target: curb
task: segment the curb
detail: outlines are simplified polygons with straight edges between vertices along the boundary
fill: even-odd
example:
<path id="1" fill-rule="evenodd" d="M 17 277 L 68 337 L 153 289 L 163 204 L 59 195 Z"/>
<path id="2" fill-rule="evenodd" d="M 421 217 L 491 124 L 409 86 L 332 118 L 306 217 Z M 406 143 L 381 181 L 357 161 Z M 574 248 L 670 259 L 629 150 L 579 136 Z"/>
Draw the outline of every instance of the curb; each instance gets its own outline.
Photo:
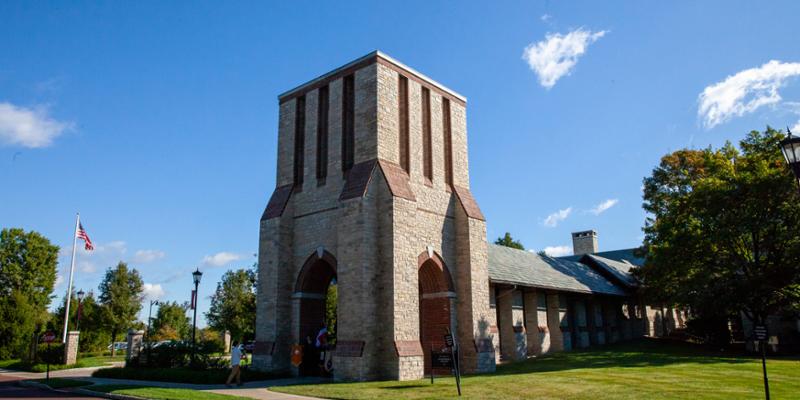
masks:
<path id="1" fill-rule="evenodd" d="M 45 384 L 37 382 L 34 382 L 30 380 L 21 380 L 16 383 L 20 386 L 25 387 L 35 388 L 39 389 L 55 391 L 53 388 Z"/>
<path id="2" fill-rule="evenodd" d="M 91 396 L 99 397 L 116 400 L 146 400 L 145 398 L 127 395 L 116 394 L 93 391 L 88 389 L 77 388 L 70 392 L 84 395 Z"/>
<path id="3" fill-rule="evenodd" d="M 55 389 L 45 384 L 28 380 L 22 380 L 17 382 L 20 386 L 52 391 L 59 393 L 76 393 L 90 396 L 99 397 L 116 400 L 147 400 L 140 397 L 107 393 L 99 392 L 81 388 L 76 388 L 69 390 Z"/>

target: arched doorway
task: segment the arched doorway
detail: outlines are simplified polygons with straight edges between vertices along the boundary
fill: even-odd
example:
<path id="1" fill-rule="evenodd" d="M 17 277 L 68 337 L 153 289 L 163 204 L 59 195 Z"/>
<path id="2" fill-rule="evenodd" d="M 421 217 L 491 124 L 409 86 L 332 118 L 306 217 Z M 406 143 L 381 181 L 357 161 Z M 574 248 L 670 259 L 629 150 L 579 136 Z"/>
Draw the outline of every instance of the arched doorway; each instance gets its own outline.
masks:
<path id="1" fill-rule="evenodd" d="M 304 346 L 304 355 L 299 373 L 304 376 L 317 376 L 325 374 L 324 369 L 319 366 L 324 363 L 320 361 L 320 351 L 326 350 L 325 340 L 317 344 L 317 336 L 324 327 L 328 330 L 327 341 L 329 346 L 335 344 L 337 301 L 336 261 L 329 253 L 323 252 L 321 257 L 316 254 L 312 255 L 305 263 L 298 277 L 295 289 L 294 297 L 299 303 L 298 337 L 300 344 Z"/>
<path id="2" fill-rule="evenodd" d="M 440 351 L 445 348 L 444 335 L 449 331 L 453 331 L 451 310 L 453 306 L 452 301 L 455 296 L 449 271 L 440 258 L 434 253 L 431 257 L 426 253 L 420 256 L 420 265 L 418 273 L 419 291 L 419 305 L 420 339 L 424 356 L 424 368 L 425 374 L 431 374 L 431 350 Z"/>

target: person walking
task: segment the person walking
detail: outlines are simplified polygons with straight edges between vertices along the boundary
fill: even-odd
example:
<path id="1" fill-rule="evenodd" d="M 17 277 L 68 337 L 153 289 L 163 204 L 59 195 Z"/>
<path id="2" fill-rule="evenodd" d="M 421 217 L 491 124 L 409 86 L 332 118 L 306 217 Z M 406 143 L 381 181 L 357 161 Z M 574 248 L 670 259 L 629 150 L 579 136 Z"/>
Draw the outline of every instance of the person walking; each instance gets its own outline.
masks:
<path id="1" fill-rule="evenodd" d="M 231 387 L 231 382 L 235 377 L 238 386 L 242 386 L 241 379 L 241 371 L 240 366 L 243 354 L 243 351 L 237 340 L 235 341 L 233 343 L 231 354 L 231 372 L 226 382 L 226 387 Z"/>

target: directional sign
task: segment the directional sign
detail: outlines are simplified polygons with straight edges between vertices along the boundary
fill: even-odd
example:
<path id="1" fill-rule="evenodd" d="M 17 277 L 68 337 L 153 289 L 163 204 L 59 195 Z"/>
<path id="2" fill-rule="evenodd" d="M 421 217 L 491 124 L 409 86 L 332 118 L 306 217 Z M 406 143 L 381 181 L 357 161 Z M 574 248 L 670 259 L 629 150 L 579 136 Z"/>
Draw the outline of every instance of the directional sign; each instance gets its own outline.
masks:
<path id="1" fill-rule="evenodd" d="M 754 328 L 754 333 L 756 340 L 762 341 L 767 340 L 768 335 L 767 331 L 767 327 L 764 325 L 756 325 Z"/>
<path id="2" fill-rule="evenodd" d="M 48 343 L 50 343 L 54 341 L 56 337 L 56 335 L 51 331 L 47 331 L 49 332 L 44 333 L 42 337 L 43 342 Z"/>

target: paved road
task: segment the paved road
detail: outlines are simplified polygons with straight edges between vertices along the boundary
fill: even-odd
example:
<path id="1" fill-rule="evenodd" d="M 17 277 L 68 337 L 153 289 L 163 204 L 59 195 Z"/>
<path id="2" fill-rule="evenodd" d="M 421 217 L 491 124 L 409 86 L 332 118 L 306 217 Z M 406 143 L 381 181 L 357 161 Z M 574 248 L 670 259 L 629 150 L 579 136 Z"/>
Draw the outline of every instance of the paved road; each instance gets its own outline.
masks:
<path id="1" fill-rule="evenodd" d="M 98 398 L 78 395 L 74 394 L 54 392 L 53 391 L 17 386 L 17 381 L 23 379 L 17 376 L 12 376 L 4 374 L 0 374 L 0 398 L 7 399 L 52 399 L 56 398 L 61 399 L 96 399 Z"/>
<path id="2" fill-rule="evenodd" d="M 51 371 L 51 377 L 72 378 L 91 381 L 97 384 L 124 384 L 157 387 L 192 389 L 257 399 L 270 400 L 313 400 L 313 398 L 279 393 L 267 390 L 268 387 L 302 383 L 312 384 L 328 382 L 330 380 L 319 378 L 293 378 L 248 382 L 242 387 L 228 388 L 224 385 L 201 385 L 166 382 L 141 381 L 101 378 L 91 377 L 92 372 L 100 367 Z M 44 378 L 45 373 L 38 373 L 4 370 L 0 369 L 0 399 L 13 398 L 61 398 L 72 399 L 76 398 L 89 399 L 94 398 L 74 394 L 54 392 L 16 386 L 16 382 L 20 380 Z"/>

